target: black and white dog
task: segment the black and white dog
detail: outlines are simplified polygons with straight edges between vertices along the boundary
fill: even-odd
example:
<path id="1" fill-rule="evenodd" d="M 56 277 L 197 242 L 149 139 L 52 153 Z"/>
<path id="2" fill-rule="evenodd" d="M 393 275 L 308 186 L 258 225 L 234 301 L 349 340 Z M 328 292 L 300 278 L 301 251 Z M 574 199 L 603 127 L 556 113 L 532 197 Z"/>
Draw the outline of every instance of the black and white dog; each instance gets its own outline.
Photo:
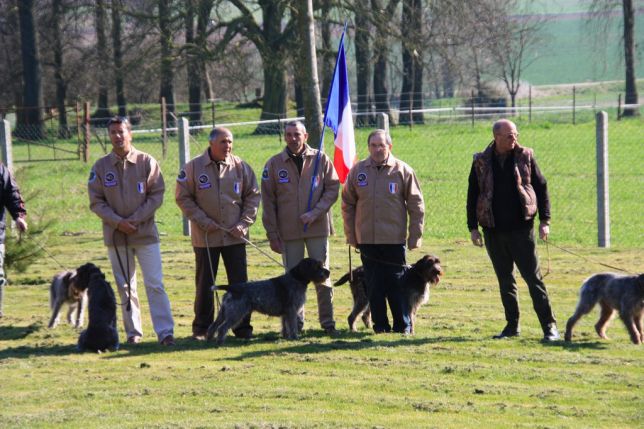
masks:
<path id="1" fill-rule="evenodd" d="M 321 262 L 311 258 L 304 258 L 286 274 L 267 280 L 243 283 L 226 286 L 217 286 L 217 289 L 225 290 L 220 309 L 216 318 L 209 328 L 207 334 L 207 339 L 211 340 L 217 334 L 217 342 L 220 346 L 225 340 L 228 330 L 237 326 L 245 316 L 254 311 L 268 315 L 281 317 L 282 325 L 282 336 L 287 339 L 298 339 L 298 325 L 297 316 L 305 304 L 307 286 L 309 282 L 320 283 L 328 279 L 330 273 Z"/>
<path id="2" fill-rule="evenodd" d="M 64 271 L 56 274 L 52 280 L 50 287 L 50 306 L 52 313 L 48 326 L 50 328 L 54 328 L 58 325 L 60 317 L 60 310 L 64 304 L 68 304 L 67 321 L 76 328 L 82 327 L 84 322 L 84 315 L 87 304 L 87 282 L 80 282 L 76 270 L 71 271 Z"/>
<path id="3" fill-rule="evenodd" d="M 80 352 L 88 351 L 101 352 L 108 350 L 115 351 L 119 349 L 119 342 L 116 321 L 116 301 L 114 292 L 109 283 L 105 280 L 105 276 L 97 266 L 91 263 L 87 263 L 77 270 L 77 275 L 80 281 L 86 281 L 88 285 L 89 304 L 88 308 L 89 318 L 88 328 L 80 334 L 77 347 Z"/>

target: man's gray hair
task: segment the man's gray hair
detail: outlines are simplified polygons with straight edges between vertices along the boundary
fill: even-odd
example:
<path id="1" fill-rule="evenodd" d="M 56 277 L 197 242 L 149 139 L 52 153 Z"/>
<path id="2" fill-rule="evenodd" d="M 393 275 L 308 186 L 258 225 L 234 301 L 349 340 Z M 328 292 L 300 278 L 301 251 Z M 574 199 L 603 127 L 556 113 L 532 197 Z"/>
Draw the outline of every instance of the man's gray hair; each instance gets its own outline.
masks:
<path id="1" fill-rule="evenodd" d="M 228 133 L 232 135 L 232 132 L 228 129 L 224 127 L 216 127 L 211 130 L 211 131 L 209 135 L 209 142 L 216 140 L 219 136 L 219 135 L 224 133 Z"/>
<path id="2" fill-rule="evenodd" d="M 306 133 L 306 127 L 304 123 L 302 121 L 298 120 L 292 120 L 288 122 L 285 125 L 284 129 L 286 129 L 288 127 L 301 127 Z"/>
<path id="3" fill-rule="evenodd" d="M 387 144 L 392 147 L 392 141 L 391 137 L 387 131 L 383 129 L 376 129 L 370 133 L 367 139 L 367 143 L 369 143 L 369 142 L 373 136 L 380 134 L 384 136 Z"/>

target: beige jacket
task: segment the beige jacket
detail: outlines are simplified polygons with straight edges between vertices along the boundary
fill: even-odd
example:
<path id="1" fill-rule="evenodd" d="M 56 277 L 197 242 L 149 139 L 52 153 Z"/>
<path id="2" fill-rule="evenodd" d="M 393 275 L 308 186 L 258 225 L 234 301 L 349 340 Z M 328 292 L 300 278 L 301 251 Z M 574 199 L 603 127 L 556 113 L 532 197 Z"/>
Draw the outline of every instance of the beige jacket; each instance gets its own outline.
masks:
<path id="1" fill-rule="evenodd" d="M 418 181 L 412 168 L 405 163 L 396 159 L 390 154 L 386 164 L 378 169 L 370 157 L 352 166 L 342 191 L 342 209 L 346 239 L 348 243 L 354 246 L 361 244 L 406 244 L 410 248 L 420 247 L 424 222 L 424 202 Z M 407 218 L 409 214 L 409 229 L 407 235 Z"/>
<path id="2" fill-rule="evenodd" d="M 155 211 L 161 206 L 165 189 L 164 182 L 158 163 L 153 157 L 132 147 L 125 159 L 121 159 L 113 152 L 99 159 L 92 168 L 88 182 L 90 209 L 102 219 L 104 242 L 107 246 L 113 246 L 115 237 L 117 246 L 125 243 L 124 234 L 120 232 L 114 233 L 120 220 L 126 220 L 137 226 L 137 232 L 128 235 L 128 245 L 147 244 L 158 242 L 159 238 L 154 218 Z"/>
<path id="3" fill-rule="evenodd" d="M 219 166 L 210 158 L 208 148 L 203 154 L 189 161 L 179 173 L 176 184 L 175 200 L 185 216 L 190 220 L 192 243 L 194 247 L 206 247 L 206 230 L 214 223 L 222 228 L 208 234 L 208 247 L 220 247 L 243 243 L 243 240 L 227 233 L 222 229 L 229 229 L 239 224 L 247 228 L 255 222 L 260 200 L 260 193 L 255 175 L 251 167 L 237 156 L 229 155 Z"/>
<path id="4" fill-rule="evenodd" d="M 269 239 L 279 238 L 284 241 L 315 237 L 326 237 L 332 233 L 332 222 L 330 209 L 337 199 L 339 191 L 339 180 L 332 163 L 326 154 L 321 153 L 316 178 L 316 186 L 311 199 L 311 211 L 316 217 L 314 221 L 308 225 L 306 231 L 300 219 L 301 215 L 307 212 L 310 191 L 316 158 L 319 151 L 306 145 L 302 156 L 304 160 L 301 175 L 297 172 L 297 167 L 285 149 L 280 153 L 269 159 L 264 168 L 262 175 L 262 194 L 263 212 L 262 221 Z"/>

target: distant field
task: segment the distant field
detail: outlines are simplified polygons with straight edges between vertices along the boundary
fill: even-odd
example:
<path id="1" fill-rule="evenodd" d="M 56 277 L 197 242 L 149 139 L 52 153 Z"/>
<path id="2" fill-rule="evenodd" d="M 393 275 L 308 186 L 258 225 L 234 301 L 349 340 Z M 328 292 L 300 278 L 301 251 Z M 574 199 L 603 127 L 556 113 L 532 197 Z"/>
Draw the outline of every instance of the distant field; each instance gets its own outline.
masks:
<path id="1" fill-rule="evenodd" d="M 586 16 L 581 16 L 580 12 L 586 12 L 588 2 L 571 2 L 546 2 L 546 8 L 540 7 L 541 2 L 534 2 L 534 12 L 539 13 L 545 10 L 549 13 L 543 32 L 544 39 L 542 43 L 528 54 L 527 59 L 536 59 L 524 72 L 522 79 L 533 85 L 568 83 L 579 83 L 589 81 L 623 80 L 624 76 L 622 20 L 621 15 L 611 18 L 607 33 L 596 23 L 589 23 Z M 636 45 L 641 46 L 644 41 L 644 14 L 640 13 L 636 17 L 635 29 L 636 33 Z M 640 48 L 635 67 L 637 78 L 644 78 L 644 60 Z"/>

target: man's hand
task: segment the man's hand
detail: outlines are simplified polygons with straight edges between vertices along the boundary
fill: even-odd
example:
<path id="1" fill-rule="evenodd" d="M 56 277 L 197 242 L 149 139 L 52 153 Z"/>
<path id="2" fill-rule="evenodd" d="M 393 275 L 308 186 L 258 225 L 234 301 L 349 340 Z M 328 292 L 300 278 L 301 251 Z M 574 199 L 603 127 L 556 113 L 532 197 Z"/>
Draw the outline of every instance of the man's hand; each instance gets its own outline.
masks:
<path id="1" fill-rule="evenodd" d="M 15 222 L 20 232 L 24 232 L 27 231 L 28 227 L 27 223 L 25 219 L 21 217 L 20 217 L 16 219 Z"/>
<path id="2" fill-rule="evenodd" d="M 283 250 L 282 241 L 278 238 L 276 239 L 269 239 L 270 248 L 275 252 L 281 254 Z"/>
<path id="3" fill-rule="evenodd" d="M 137 227 L 132 223 L 126 220 L 123 220 L 118 223 L 117 228 L 120 231 L 128 235 L 133 233 L 137 231 Z"/>
<path id="4" fill-rule="evenodd" d="M 311 211 L 305 213 L 300 216 L 300 219 L 304 225 L 307 225 L 315 221 L 316 217 L 316 216 L 313 215 Z"/>
<path id="5" fill-rule="evenodd" d="M 547 241 L 549 234 L 549 225 L 545 223 L 540 223 L 539 228 L 539 236 L 543 241 Z"/>
<path id="6" fill-rule="evenodd" d="M 210 222 L 206 230 L 208 233 L 214 232 L 220 229 L 218 225 L 214 222 Z"/>
<path id="7" fill-rule="evenodd" d="M 474 229 L 470 231 L 471 235 L 471 240 L 474 245 L 479 247 L 483 247 L 483 240 L 481 235 L 478 229 Z"/>
<path id="8" fill-rule="evenodd" d="M 238 223 L 230 229 L 229 233 L 234 237 L 239 238 L 241 238 L 245 236 L 248 229 L 243 224 L 239 223 Z"/>

